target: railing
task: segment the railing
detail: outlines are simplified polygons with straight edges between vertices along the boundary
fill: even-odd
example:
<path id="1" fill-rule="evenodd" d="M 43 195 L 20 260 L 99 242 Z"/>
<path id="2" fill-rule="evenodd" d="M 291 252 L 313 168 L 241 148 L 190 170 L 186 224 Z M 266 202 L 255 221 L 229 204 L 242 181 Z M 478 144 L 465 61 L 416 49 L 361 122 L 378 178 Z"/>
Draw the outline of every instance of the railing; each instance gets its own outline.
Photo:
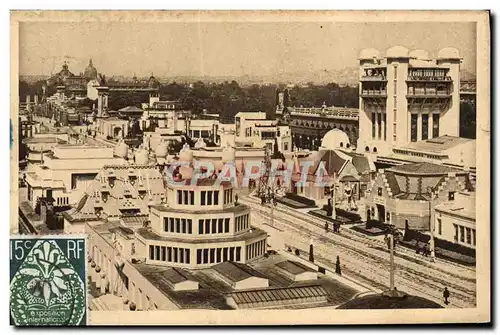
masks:
<path id="1" fill-rule="evenodd" d="M 387 77 L 382 75 L 372 76 L 364 75 L 361 77 L 361 81 L 387 81 Z"/>
<path id="2" fill-rule="evenodd" d="M 453 79 L 449 76 L 413 76 L 409 75 L 407 81 L 442 81 L 451 82 L 452 80 Z"/>
<path id="3" fill-rule="evenodd" d="M 387 96 L 387 91 L 385 90 L 363 90 L 361 94 L 361 96 L 379 96 L 384 97 L 382 96 Z"/>
<path id="4" fill-rule="evenodd" d="M 299 108 L 293 108 L 291 112 L 291 116 L 292 115 L 298 116 L 303 115 L 321 117 L 337 118 L 354 119 L 358 119 L 359 112 L 358 109 L 350 108 L 327 107 L 323 108 L 315 107 L 307 108 L 301 107 Z"/>

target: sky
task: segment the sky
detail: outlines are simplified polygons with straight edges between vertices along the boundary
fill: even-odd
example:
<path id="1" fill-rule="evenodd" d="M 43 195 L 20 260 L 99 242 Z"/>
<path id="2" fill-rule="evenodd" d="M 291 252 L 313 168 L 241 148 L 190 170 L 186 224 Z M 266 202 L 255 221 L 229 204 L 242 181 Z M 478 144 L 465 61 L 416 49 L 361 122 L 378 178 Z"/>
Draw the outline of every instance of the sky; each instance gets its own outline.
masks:
<path id="1" fill-rule="evenodd" d="M 358 22 L 346 23 L 324 22 L 261 22 L 257 23 L 239 22 L 140 22 L 136 23 L 104 22 L 49 22 L 22 22 L 20 26 L 19 69 L 21 75 L 48 75 L 60 71 L 63 60 L 67 60 L 71 71 L 76 74 L 84 71 L 91 57 L 98 71 L 107 75 L 144 76 L 152 74 L 159 77 L 178 76 L 271 76 L 284 73 L 299 73 L 321 71 L 335 71 L 357 66 L 357 56 L 363 48 L 376 48 L 383 55 L 388 48 L 395 45 L 401 45 L 411 49 L 426 49 L 431 57 L 435 57 L 439 49 L 446 47 L 456 47 L 463 58 L 462 69 L 475 74 L 476 64 L 476 36 L 475 23 L 370 23 Z"/>

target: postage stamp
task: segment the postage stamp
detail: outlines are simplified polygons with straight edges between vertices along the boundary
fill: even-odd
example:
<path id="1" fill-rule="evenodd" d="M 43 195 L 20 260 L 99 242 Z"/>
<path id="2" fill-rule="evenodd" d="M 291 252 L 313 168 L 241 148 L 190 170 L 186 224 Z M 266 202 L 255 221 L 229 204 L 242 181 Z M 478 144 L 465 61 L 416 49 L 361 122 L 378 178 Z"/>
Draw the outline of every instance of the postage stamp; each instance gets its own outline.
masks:
<path id="1" fill-rule="evenodd" d="M 86 309 L 87 304 L 86 291 L 86 263 L 85 251 L 86 241 L 84 237 L 63 236 L 32 236 L 28 237 L 14 236 L 10 240 L 10 312 L 11 324 L 18 326 L 77 326 L 86 325 L 87 314 Z"/>

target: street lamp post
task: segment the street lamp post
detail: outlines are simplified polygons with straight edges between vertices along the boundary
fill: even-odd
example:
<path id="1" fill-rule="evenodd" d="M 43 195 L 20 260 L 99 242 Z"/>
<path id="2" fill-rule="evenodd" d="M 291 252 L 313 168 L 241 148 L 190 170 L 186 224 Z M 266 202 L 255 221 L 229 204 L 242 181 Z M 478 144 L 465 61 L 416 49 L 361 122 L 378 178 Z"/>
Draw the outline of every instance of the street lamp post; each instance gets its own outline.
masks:
<path id="1" fill-rule="evenodd" d="M 432 189 L 429 189 L 430 197 L 428 204 L 429 202 L 429 226 L 431 234 L 430 244 L 431 260 L 433 262 L 435 262 L 435 235 L 434 237 L 435 231 L 435 219 L 432 214 L 433 212 L 433 208 L 432 203 L 433 205 L 434 194 Z"/>

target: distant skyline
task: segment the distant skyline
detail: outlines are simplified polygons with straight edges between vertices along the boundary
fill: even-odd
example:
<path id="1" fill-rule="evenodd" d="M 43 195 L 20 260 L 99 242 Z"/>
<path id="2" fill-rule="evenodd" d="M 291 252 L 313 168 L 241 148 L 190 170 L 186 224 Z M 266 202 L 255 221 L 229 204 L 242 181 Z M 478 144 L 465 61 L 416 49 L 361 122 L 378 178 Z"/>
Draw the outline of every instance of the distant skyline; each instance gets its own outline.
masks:
<path id="1" fill-rule="evenodd" d="M 357 58 L 360 50 L 366 48 L 377 48 L 383 56 L 388 48 L 395 45 L 401 45 L 410 49 L 425 49 L 433 59 L 440 48 L 456 47 L 463 58 L 462 69 L 475 75 L 476 67 L 476 34 L 475 23 L 406 23 L 262 22 L 257 23 L 237 22 L 212 23 L 202 22 L 142 22 L 138 23 L 92 22 L 69 23 L 65 22 L 20 23 L 19 69 L 20 75 L 48 75 L 60 71 L 62 64 L 66 59 L 72 72 L 76 74 L 83 72 L 91 57 L 98 71 L 108 76 L 148 76 L 152 73 L 159 77 L 192 76 L 204 77 L 229 76 L 239 77 L 244 76 L 280 77 L 286 74 L 297 74 L 297 80 L 305 73 L 332 72 L 359 66 Z"/>

